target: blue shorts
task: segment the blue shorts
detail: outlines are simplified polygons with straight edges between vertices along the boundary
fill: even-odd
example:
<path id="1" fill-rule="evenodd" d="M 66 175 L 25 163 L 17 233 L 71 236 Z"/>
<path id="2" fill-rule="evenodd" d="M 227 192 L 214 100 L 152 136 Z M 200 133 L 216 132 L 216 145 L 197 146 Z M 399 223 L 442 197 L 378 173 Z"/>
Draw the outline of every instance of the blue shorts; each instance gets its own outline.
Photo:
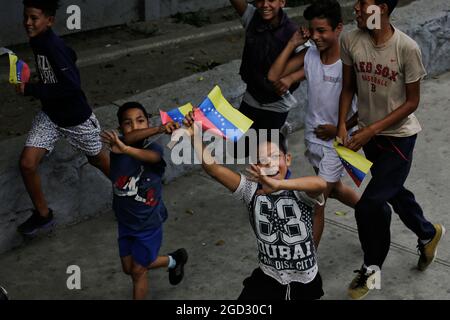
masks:
<path id="1" fill-rule="evenodd" d="M 141 231 L 135 231 L 126 227 L 126 226 L 119 224 L 118 227 L 118 237 L 119 253 L 121 258 L 128 256 L 132 257 L 134 261 L 144 267 L 148 267 L 153 262 L 157 259 L 161 245 L 163 232 L 162 231 L 162 226 L 156 229 L 145 230 Z"/>

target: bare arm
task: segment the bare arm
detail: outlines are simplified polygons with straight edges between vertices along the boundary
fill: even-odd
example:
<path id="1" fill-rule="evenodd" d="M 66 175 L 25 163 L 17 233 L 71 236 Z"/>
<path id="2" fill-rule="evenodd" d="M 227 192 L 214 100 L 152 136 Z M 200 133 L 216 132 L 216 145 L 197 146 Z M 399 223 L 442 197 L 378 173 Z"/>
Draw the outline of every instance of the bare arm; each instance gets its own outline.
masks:
<path id="1" fill-rule="evenodd" d="M 291 58 L 294 51 L 297 47 L 303 44 L 307 41 L 309 37 L 309 33 L 305 28 L 301 28 L 301 29 L 295 32 L 280 55 L 279 55 L 269 71 L 268 76 L 269 81 L 273 82 L 277 81 L 281 78 L 296 71 L 302 67 L 304 63 L 304 58 L 306 51 L 305 49 L 297 55 Z"/>
<path id="2" fill-rule="evenodd" d="M 327 184 L 323 179 L 317 176 L 304 177 L 289 179 L 279 180 L 271 178 L 263 174 L 258 166 L 252 164 L 247 170 L 253 180 L 262 184 L 264 189 L 258 191 L 259 194 L 263 194 L 276 192 L 282 190 L 289 190 L 302 191 L 306 193 L 310 198 L 315 198 L 322 194 L 326 188 Z"/>
<path id="3" fill-rule="evenodd" d="M 355 73 L 353 66 L 349 65 L 343 64 L 343 82 L 342 89 L 339 102 L 339 117 L 337 129 L 337 136 L 345 143 L 347 139 L 347 133 L 346 122 L 356 88 L 356 84 Z"/>
<path id="4" fill-rule="evenodd" d="M 357 150 L 366 144 L 373 136 L 398 123 L 409 116 L 412 113 L 417 110 L 420 100 L 420 80 L 405 85 L 406 95 L 406 101 L 402 105 L 382 119 L 364 128 L 360 129 L 354 133 L 351 139 L 346 146 L 353 150 Z"/>
<path id="5" fill-rule="evenodd" d="M 216 160 L 211 154 L 211 152 L 207 149 L 203 143 L 201 135 L 201 130 L 198 130 L 194 123 L 193 116 L 192 112 L 187 115 L 184 123 L 187 127 L 191 128 L 192 140 L 192 144 L 198 159 L 201 159 L 202 167 L 206 173 L 223 185 L 228 189 L 233 192 L 235 192 L 239 186 L 241 178 L 239 174 L 222 165 L 217 164 Z"/>
<path id="6" fill-rule="evenodd" d="M 124 143 L 127 145 L 132 145 L 149 137 L 162 133 L 167 133 L 169 134 L 180 127 L 178 123 L 172 122 L 170 122 L 165 125 L 162 125 L 158 127 L 147 128 L 145 129 L 140 129 L 134 130 L 128 133 L 124 134 Z"/>
<path id="7" fill-rule="evenodd" d="M 241 16 L 245 13 L 248 5 L 246 0 L 230 0 L 231 5 L 232 5 L 240 17 Z"/>
<path id="8" fill-rule="evenodd" d="M 122 141 L 120 139 L 118 135 L 115 131 L 103 131 L 101 134 L 102 140 L 109 145 L 113 153 L 121 154 L 125 154 L 130 156 L 140 161 L 151 163 L 157 163 L 161 161 L 161 157 L 159 153 L 151 150 L 146 150 L 132 147 L 127 145 Z"/>

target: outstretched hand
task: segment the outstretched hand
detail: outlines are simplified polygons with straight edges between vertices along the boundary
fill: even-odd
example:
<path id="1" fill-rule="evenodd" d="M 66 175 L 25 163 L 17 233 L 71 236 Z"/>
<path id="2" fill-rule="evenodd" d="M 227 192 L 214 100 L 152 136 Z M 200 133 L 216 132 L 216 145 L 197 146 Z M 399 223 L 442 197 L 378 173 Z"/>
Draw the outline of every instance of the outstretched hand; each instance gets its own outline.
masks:
<path id="1" fill-rule="evenodd" d="M 251 164 L 249 168 L 246 169 L 250 176 L 249 177 L 250 180 L 261 184 L 263 189 L 259 189 L 257 192 L 258 195 L 270 194 L 279 190 L 279 187 L 280 181 L 269 177 L 262 172 L 261 168 L 253 164 Z"/>
<path id="2" fill-rule="evenodd" d="M 102 142 L 103 142 L 108 145 L 111 152 L 118 154 L 121 154 L 126 153 L 128 146 L 124 144 L 122 140 L 119 137 L 116 131 L 112 130 L 106 130 L 100 133 Z"/>

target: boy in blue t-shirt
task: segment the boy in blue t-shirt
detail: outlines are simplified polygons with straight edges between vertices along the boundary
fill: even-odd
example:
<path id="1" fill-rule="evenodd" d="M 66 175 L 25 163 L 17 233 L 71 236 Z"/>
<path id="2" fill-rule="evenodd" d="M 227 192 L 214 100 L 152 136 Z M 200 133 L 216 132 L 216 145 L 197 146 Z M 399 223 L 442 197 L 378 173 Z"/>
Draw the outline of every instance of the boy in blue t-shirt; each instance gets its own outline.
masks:
<path id="1" fill-rule="evenodd" d="M 169 255 L 163 256 L 158 255 L 162 240 L 162 225 L 167 217 L 167 210 L 162 199 L 162 178 L 165 170 L 166 164 L 163 158 L 163 148 L 154 142 L 144 146 L 145 139 L 156 134 L 165 132 L 170 133 L 176 126 L 172 123 L 162 127 L 149 128 L 148 115 L 144 107 L 136 102 L 128 102 L 120 107 L 117 114 L 121 131 L 129 145 L 125 144 L 115 131 L 106 131 L 102 133 L 103 141 L 111 146 L 110 165 L 110 178 L 113 184 L 113 207 L 118 223 L 118 242 L 123 271 L 132 277 L 134 290 L 133 299 L 144 299 L 148 291 L 148 284 L 146 275 L 148 270 L 165 267 L 169 267 L 169 280 L 172 285 L 178 284 L 184 276 L 184 266 L 187 262 L 188 256 L 185 249 L 179 249 Z"/>

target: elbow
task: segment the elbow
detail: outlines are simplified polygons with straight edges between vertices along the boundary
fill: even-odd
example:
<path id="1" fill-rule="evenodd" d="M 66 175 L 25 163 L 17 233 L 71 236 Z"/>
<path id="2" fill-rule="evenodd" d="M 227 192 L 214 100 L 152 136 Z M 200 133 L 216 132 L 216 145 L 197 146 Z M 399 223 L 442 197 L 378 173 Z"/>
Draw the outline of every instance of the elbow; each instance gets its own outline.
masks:
<path id="1" fill-rule="evenodd" d="M 279 80 L 277 76 L 272 72 L 269 72 L 267 78 L 270 83 L 273 83 Z"/>
<path id="2" fill-rule="evenodd" d="M 326 190 L 327 186 L 327 182 L 322 178 L 321 177 L 317 177 L 317 186 L 316 184 L 317 191 L 318 193 L 322 193 Z"/>

